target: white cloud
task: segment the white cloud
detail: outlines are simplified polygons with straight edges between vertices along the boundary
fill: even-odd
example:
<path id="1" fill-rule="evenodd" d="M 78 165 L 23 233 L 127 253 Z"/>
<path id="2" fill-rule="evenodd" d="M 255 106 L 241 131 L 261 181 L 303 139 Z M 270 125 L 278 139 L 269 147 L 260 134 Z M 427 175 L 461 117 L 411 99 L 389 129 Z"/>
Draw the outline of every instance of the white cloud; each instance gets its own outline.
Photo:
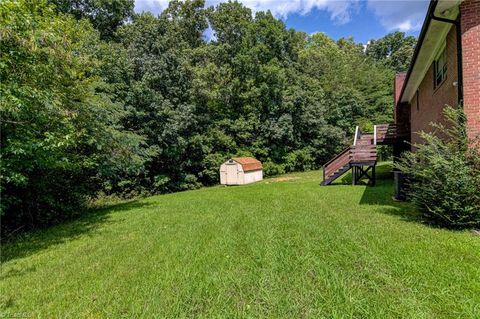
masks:
<path id="1" fill-rule="evenodd" d="M 421 28 L 429 2 L 429 0 L 369 0 L 367 5 L 369 9 L 373 11 L 375 15 L 379 18 L 380 23 L 389 31 L 393 30 L 408 31 L 416 31 Z"/>
<path id="2" fill-rule="evenodd" d="M 325 10 L 329 13 L 333 21 L 340 24 L 347 23 L 351 18 L 351 14 L 357 10 L 360 0 L 241 0 L 239 1 L 254 12 L 270 10 L 276 16 L 280 18 L 286 18 L 289 14 L 296 13 L 304 15 L 309 13 L 314 9 Z M 164 10 L 168 5 L 169 0 L 135 0 L 135 11 L 139 12 L 148 11 L 157 14 Z M 215 5 L 221 2 L 226 2 L 221 0 L 206 0 L 206 6 Z"/>
<path id="3" fill-rule="evenodd" d="M 285 19 L 289 15 L 295 13 L 305 15 L 309 13 L 314 9 L 323 10 L 327 11 L 330 15 L 332 21 L 339 24 L 343 24 L 350 21 L 353 14 L 358 13 L 361 6 L 365 6 L 374 13 L 382 25 L 389 31 L 393 30 L 410 31 L 419 30 L 422 24 L 428 6 L 429 0 L 239 0 L 247 7 L 252 9 L 254 12 L 270 10 L 275 16 Z M 149 11 L 157 15 L 168 6 L 169 0 L 135 0 L 135 8 L 136 12 Z M 206 0 L 206 6 L 216 5 L 227 0 Z"/>
<path id="4" fill-rule="evenodd" d="M 158 14 L 161 12 L 168 6 L 169 0 L 135 0 L 135 11 L 138 12 L 151 12 L 154 14 Z"/>
<path id="5" fill-rule="evenodd" d="M 304 15 L 309 13 L 314 9 L 325 10 L 330 13 L 331 19 L 336 22 L 341 24 L 350 21 L 352 12 L 356 9 L 360 0 L 281 0 L 242 0 L 241 2 L 246 6 L 250 8 L 254 11 L 263 11 L 270 10 L 276 17 L 286 18 L 289 14 L 296 13 Z"/>

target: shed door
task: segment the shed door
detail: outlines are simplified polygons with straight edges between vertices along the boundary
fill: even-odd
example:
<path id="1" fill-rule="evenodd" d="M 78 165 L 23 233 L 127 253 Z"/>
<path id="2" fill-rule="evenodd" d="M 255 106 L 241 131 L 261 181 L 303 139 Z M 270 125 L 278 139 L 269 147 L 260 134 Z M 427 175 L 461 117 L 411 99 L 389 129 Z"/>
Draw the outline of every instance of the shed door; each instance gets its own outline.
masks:
<path id="1" fill-rule="evenodd" d="M 238 183 L 237 164 L 227 164 L 226 167 L 227 172 L 226 173 L 226 183 L 229 184 L 236 184 Z"/>

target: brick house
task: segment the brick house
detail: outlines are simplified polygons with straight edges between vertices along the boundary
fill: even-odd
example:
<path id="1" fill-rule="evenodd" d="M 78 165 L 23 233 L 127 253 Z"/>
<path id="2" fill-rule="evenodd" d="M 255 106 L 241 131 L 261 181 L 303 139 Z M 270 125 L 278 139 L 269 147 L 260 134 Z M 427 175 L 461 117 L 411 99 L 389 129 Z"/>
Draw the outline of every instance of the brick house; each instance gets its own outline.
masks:
<path id="1" fill-rule="evenodd" d="M 418 131 L 431 131 L 430 122 L 442 122 L 443 116 L 442 111 L 445 105 L 457 106 L 462 105 L 467 116 L 467 125 L 468 135 L 472 138 L 480 137 L 480 0 L 431 0 L 429 7 L 408 72 L 396 75 L 394 82 L 394 100 L 395 106 L 394 117 L 397 131 L 404 133 L 405 139 L 413 144 L 421 142 Z M 410 148 L 410 144 L 400 143 L 394 147 L 396 156 L 402 151 Z"/>
<path id="2" fill-rule="evenodd" d="M 469 137 L 474 138 L 480 137 L 480 0 L 431 0 L 428 10 L 408 72 L 396 75 L 394 82 L 394 124 L 382 124 L 374 125 L 373 134 L 364 132 L 357 125 L 352 145 L 324 164 L 322 185 L 328 185 L 351 169 L 352 173 L 352 185 L 366 175 L 375 185 L 375 167 L 377 163 L 377 146 L 382 144 L 393 145 L 394 157 L 398 157 L 403 151 L 410 150 L 413 144 L 422 142 L 418 132 L 432 130 L 430 123 L 443 121 L 443 110 L 446 105 L 463 107 L 467 117 L 467 128 Z"/>

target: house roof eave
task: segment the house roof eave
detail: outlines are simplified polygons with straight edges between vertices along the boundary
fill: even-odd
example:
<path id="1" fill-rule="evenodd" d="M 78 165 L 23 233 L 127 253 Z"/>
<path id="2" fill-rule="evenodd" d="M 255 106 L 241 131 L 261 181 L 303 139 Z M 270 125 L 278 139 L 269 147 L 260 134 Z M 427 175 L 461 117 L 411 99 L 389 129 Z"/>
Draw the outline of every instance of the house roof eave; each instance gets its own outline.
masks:
<path id="1" fill-rule="evenodd" d="M 425 20 L 420 33 L 419 37 L 400 95 L 399 102 L 409 102 L 412 98 L 432 63 L 436 53 L 452 26 L 448 24 L 433 20 L 432 16 L 440 16 L 452 19 L 456 18 L 458 14 L 458 6 L 462 0 L 431 0 Z"/>

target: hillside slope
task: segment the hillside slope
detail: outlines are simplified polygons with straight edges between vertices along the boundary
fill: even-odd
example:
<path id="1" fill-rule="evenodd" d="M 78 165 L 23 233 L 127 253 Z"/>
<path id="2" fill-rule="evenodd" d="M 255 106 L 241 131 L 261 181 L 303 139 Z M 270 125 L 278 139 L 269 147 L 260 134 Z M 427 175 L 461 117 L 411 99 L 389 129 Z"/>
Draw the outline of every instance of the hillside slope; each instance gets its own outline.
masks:
<path id="1" fill-rule="evenodd" d="M 391 179 L 380 179 L 376 187 L 338 185 L 319 187 L 320 171 L 295 174 L 242 187 L 216 187 L 153 197 L 103 209 L 80 220 L 31 235 L 24 239 L 2 246 L 1 315 L 26 314 L 35 317 L 145 318 L 158 317 L 294 317 L 445 318 L 449 317 L 480 318 L 480 238 L 469 232 L 456 232 L 428 227 L 418 222 L 408 204 L 393 203 Z"/>

